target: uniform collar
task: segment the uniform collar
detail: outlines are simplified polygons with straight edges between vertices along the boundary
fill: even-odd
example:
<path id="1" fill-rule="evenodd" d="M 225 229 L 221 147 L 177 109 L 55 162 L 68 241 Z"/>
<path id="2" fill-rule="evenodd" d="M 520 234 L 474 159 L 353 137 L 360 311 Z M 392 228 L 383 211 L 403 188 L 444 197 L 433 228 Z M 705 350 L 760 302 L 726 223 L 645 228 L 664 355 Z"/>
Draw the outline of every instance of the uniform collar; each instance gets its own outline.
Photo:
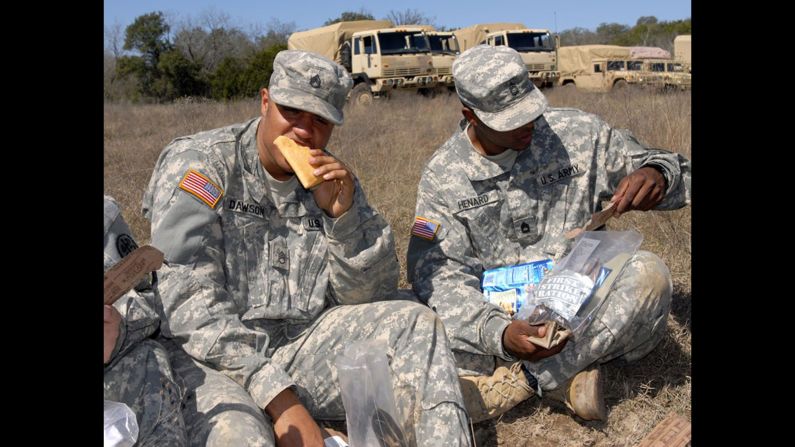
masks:
<path id="1" fill-rule="evenodd" d="M 481 181 L 491 179 L 508 172 L 499 165 L 478 153 L 470 140 L 465 127 L 453 137 L 453 150 L 459 163 L 455 163 L 471 181 Z M 510 172 L 521 172 L 530 169 L 535 170 L 537 156 L 541 151 L 539 144 L 547 139 L 550 129 L 543 116 L 536 121 L 533 138 L 529 148 L 519 153 Z"/>
<path id="2" fill-rule="evenodd" d="M 273 204 L 268 197 L 268 179 L 264 167 L 259 158 L 256 135 L 257 129 L 262 117 L 258 117 L 250 122 L 249 127 L 245 129 L 240 139 L 240 146 L 244 163 L 243 170 L 243 176 L 245 183 L 245 187 L 250 197 L 260 204 L 267 202 L 274 206 L 282 217 L 296 217 L 303 216 L 308 214 L 307 208 L 312 209 L 316 208 L 312 194 L 299 186 L 286 195 L 278 205 Z M 311 204 L 307 204 L 307 200 L 311 200 Z"/>

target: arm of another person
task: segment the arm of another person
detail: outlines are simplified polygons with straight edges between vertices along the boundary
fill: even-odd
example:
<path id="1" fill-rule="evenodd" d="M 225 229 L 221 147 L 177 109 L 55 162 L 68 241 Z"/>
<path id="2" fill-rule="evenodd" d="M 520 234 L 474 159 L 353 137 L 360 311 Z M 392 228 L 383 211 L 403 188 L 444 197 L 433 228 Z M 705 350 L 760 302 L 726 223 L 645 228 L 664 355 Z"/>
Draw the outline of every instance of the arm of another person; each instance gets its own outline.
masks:
<path id="1" fill-rule="evenodd" d="M 543 326 L 532 326 L 524 321 L 512 320 L 510 316 L 498 307 L 486 302 L 480 288 L 480 280 L 483 270 L 482 264 L 476 257 L 464 225 L 456 219 L 440 193 L 443 189 L 434 173 L 426 170 L 420 181 L 417 197 L 416 215 L 439 224 L 436 235 L 430 241 L 415 235 L 411 236 L 408 249 L 408 275 L 415 293 L 435 311 L 443 321 L 452 349 L 483 355 L 494 355 L 510 361 L 520 358 L 535 361 L 559 352 L 563 345 L 547 350 L 530 343 L 527 337 L 531 335 L 544 336 Z"/>
<path id="2" fill-rule="evenodd" d="M 112 306 L 106 305 L 104 309 L 105 332 L 104 337 L 105 344 L 104 363 L 107 364 L 123 355 L 139 342 L 149 337 L 157 331 L 160 323 L 160 317 L 156 309 L 150 276 L 139 282 L 135 287 L 117 300 Z M 105 222 L 104 249 L 104 272 L 108 271 L 122 258 L 133 251 L 138 247 L 123 216 L 118 202 L 110 196 L 105 196 L 104 201 Z"/>
<path id="3" fill-rule="evenodd" d="M 104 361 L 106 365 L 121 357 L 140 341 L 149 337 L 157 331 L 160 323 L 160 318 L 154 307 L 154 294 L 146 281 L 146 287 L 139 291 L 134 289 L 128 292 L 112 305 L 104 305 L 104 336 L 105 350 Z"/>

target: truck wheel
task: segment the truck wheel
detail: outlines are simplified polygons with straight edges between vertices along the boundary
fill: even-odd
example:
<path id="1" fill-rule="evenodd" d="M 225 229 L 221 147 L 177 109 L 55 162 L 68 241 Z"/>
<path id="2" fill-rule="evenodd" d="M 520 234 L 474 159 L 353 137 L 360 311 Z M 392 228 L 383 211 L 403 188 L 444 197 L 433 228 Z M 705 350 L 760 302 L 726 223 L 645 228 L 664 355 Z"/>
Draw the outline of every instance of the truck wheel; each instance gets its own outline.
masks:
<path id="1" fill-rule="evenodd" d="M 576 90 L 576 84 L 573 82 L 568 82 L 564 84 L 560 87 L 564 90 L 563 91 L 571 92 Z"/>
<path id="2" fill-rule="evenodd" d="M 619 79 L 614 83 L 613 88 L 617 90 L 625 89 L 628 85 L 625 79 Z"/>
<path id="3" fill-rule="evenodd" d="M 359 84 L 354 87 L 351 93 L 351 101 L 353 105 L 366 107 L 371 105 L 373 101 L 373 95 L 368 84 L 363 82 Z"/>

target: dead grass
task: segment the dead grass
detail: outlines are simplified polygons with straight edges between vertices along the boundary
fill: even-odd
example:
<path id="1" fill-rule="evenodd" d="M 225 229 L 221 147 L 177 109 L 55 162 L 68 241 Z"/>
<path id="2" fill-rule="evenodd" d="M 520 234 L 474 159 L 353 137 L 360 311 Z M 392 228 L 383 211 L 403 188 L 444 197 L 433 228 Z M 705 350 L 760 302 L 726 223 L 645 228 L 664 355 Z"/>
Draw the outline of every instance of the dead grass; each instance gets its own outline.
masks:
<path id="1" fill-rule="evenodd" d="M 608 223 L 611 229 L 636 229 L 645 236 L 642 248 L 659 254 L 670 268 L 674 283 L 673 309 L 668 324 L 668 334 L 657 349 L 644 359 L 627 366 L 608 364 L 603 368 L 607 378 L 606 396 L 609 410 L 608 423 L 586 422 L 570 417 L 564 408 L 534 399 L 523 403 L 497 420 L 482 423 L 475 426 L 477 445 L 482 446 L 633 446 L 671 411 L 690 419 L 691 278 L 690 208 L 669 212 L 630 213 Z M 361 181 L 370 201 L 393 226 L 401 268 L 401 287 L 407 287 L 405 261 L 409 230 L 413 221 L 417 186 L 422 167 L 435 149 L 451 135 L 460 119 L 460 104 L 455 96 L 444 95 L 431 99 L 410 95 L 395 95 L 390 101 L 378 101 L 370 109 L 347 109 L 345 126 L 336 128 L 328 148 L 351 166 Z M 105 106 L 105 191 L 119 200 L 136 239 L 141 243 L 149 242 L 149 224 L 140 214 L 141 199 L 159 152 L 173 138 L 246 120 L 258 114 L 258 102 L 252 100 L 232 103 L 219 103 L 133 106 L 109 104 Z M 642 142 L 690 156 L 691 140 L 689 92 L 662 95 L 634 92 L 615 94 L 593 94 L 555 89 L 546 93 L 552 106 L 575 107 L 599 115 L 615 127 L 629 128 Z"/>

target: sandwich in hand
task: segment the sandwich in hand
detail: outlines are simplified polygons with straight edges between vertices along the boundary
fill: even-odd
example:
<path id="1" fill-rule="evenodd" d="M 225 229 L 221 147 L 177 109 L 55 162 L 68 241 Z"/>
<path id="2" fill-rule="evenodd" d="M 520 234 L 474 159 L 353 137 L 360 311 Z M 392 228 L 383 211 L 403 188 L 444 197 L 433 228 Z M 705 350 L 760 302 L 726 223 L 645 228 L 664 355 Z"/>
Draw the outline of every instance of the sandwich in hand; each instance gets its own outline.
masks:
<path id="1" fill-rule="evenodd" d="M 300 144 L 289 138 L 282 135 L 276 138 L 273 142 L 281 152 L 286 160 L 297 176 L 304 188 L 311 189 L 315 187 L 324 181 L 323 177 L 318 177 L 313 174 L 315 167 L 309 164 L 308 160 L 311 156 L 309 152 L 309 148 Z"/>

